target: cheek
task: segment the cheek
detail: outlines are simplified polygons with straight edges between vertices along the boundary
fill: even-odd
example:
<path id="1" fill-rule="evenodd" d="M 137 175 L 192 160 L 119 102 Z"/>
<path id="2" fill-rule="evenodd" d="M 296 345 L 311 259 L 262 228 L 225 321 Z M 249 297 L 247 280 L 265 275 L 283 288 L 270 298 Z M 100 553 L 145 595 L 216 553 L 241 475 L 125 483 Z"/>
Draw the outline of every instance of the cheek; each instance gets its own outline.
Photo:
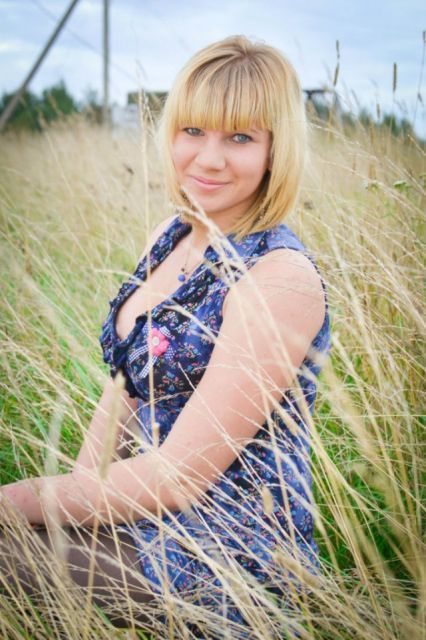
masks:
<path id="1" fill-rule="evenodd" d="M 179 169 L 185 162 L 185 145 L 177 138 L 174 142 L 172 146 L 171 153 L 172 160 L 174 164 L 176 169 Z"/>
<path id="2" fill-rule="evenodd" d="M 179 165 L 180 164 L 179 155 L 179 150 L 176 144 L 175 143 L 172 147 L 171 152 L 171 158 L 174 165 L 177 170 Z"/>
<path id="3" fill-rule="evenodd" d="M 189 141 L 178 134 L 173 142 L 171 156 L 177 170 L 179 169 L 183 169 L 191 162 L 194 155 L 194 150 L 193 146 L 190 141 Z"/>
<path id="4" fill-rule="evenodd" d="M 267 158 L 264 158 L 263 155 L 259 158 L 259 154 L 254 154 L 252 157 L 248 158 L 243 162 L 239 163 L 240 174 L 244 177 L 258 183 L 261 181 L 267 168 L 268 162 Z"/>

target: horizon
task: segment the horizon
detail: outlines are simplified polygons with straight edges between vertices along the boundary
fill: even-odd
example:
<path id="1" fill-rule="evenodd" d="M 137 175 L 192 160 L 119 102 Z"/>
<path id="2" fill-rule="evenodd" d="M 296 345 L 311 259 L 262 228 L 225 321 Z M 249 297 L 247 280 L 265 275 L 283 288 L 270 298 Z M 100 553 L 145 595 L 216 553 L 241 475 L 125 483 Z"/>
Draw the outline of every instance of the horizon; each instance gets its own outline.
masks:
<path id="1" fill-rule="evenodd" d="M 378 104 L 381 112 L 408 120 L 420 137 L 425 138 L 426 116 L 422 94 L 425 48 L 423 27 L 424 11 L 420 0 L 410 0 L 403 8 L 397 0 L 374 4 L 362 0 L 355 6 L 351 3 L 334 3 L 330 0 L 304 2 L 296 7 L 283 0 L 270 0 L 267 12 L 257 0 L 236 0 L 231 6 L 223 0 L 197 2 L 187 0 L 177 3 L 170 0 L 154 3 L 150 1 L 123 0 L 110 3 L 111 28 L 110 103 L 125 106 L 127 94 L 142 89 L 149 92 L 168 91 L 176 74 L 189 57 L 203 46 L 234 33 L 240 33 L 275 46 L 291 60 L 299 76 L 303 89 L 332 87 L 338 63 L 339 69 L 336 90 L 343 110 L 357 116 L 363 107 L 375 120 Z M 70 94 L 80 103 L 91 89 L 102 101 L 102 55 L 101 50 L 102 0 L 80 0 L 28 89 L 37 95 L 63 79 Z M 10 0 L 0 0 L 0 57 L 1 63 L 0 94 L 11 93 L 17 90 L 68 5 L 68 0 L 22 0 L 19 4 Z M 397 84 L 393 92 L 393 64 L 397 63 Z"/>

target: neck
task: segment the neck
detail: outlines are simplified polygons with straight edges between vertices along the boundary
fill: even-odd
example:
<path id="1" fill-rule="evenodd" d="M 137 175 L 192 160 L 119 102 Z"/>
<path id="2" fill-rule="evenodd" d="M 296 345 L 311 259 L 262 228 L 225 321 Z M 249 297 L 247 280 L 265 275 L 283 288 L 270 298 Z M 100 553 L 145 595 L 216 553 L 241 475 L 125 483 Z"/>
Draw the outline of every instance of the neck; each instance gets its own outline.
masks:
<path id="1" fill-rule="evenodd" d="M 204 251 L 206 247 L 210 244 L 207 225 L 205 225 L 201 220 L 194 219 L 191 223 L 191 233 L 190 231 L 192 246 L 197 249 Z M 214 220 L 215 223 L 220 230 L 224 235 L 228 234 L 232 224 L 233 220 L 227 220 L 221 219 L 219 220 Z"/>
<path id="2" fill-rule="evenodd" d="M 191 222 L 191 230 L 190 234 L 191 242 L 192 246 L 197 249 L 197 247 L 200 251 L 204 251 L 209 244 L 208 231 L 206 226 L 198 221 L 193 221 L 195 222 Z"/>

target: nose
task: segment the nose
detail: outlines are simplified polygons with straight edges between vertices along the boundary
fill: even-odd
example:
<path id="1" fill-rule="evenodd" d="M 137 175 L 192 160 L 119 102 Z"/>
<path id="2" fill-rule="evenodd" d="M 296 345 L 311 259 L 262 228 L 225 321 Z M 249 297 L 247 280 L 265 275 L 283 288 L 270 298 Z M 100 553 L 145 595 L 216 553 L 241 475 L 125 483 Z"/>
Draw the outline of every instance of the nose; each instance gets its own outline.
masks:
<path id="1" fill-rule="evenodd" d="M 198 148 L 197 155 L 195 159 L 196 164 L 200 167 L 200 169 L 205 171 L 210 170 L 214 170 L 218 171 L 223 170 L 226 166 L 226 156 L 222 141 L 214 136 L 206 133 L 202 138 L 202 142 Z"/>

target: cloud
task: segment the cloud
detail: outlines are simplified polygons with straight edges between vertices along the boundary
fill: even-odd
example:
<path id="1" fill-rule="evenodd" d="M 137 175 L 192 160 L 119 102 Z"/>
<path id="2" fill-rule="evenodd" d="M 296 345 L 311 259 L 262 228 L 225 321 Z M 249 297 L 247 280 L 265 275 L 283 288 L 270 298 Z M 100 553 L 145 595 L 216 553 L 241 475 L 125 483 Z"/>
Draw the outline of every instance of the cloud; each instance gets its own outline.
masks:
<path id="1" fill-rule="evenodd" d="M 161 0 L 118 0 L 111 2 L 111 99 L 121 103 L 125 101 L 127 92 L 139 88 L 141 84 L 148 90 L 167 90 L 181 67 L 197 49 L 226 36 L 239 33 L 255 37 L 279 48 L 293 63 L 305 88 L 320 86 L 331 82 L 337 60 L 336 39 L 340 44 L 340 75 L 337 87 L 348 105 L 355 102 L 349 98 L 354 91 L 362 103 L 374 106 L 377 95 L 384 108 L 392 103 L 392 64 L 398 62 L 398 79 L 397 100 L 412 101 L 416 97 L 422 51 L 422 3 L 418 0 L 410 0 L 403 5 L 397 0 L 387 0 L 385 12 L 382 4 L 364 0 L 337 3 L 330 0 L 312 0 L 295 3 L 284 0 L 232 0 Z M 63 78 L 74 95 L 81 98 L 88 85 L 100 91 L 102 81 L 102 3 L 98 0 L 81 0 L 33 81 L 32 88 L 37 91 Z M 0 91 L 15 89 L 28 70 L 68 5 L 68 0 L 0 0 L 1 19 L 0 24 L 0 62 L 3 71 L 0 81 Z"/>
<path id="2" fill-rule="evenodd" d="M 10 55 L 21 54 L 25 52 L 31 54 L 35 51 L 35 47 L 29 43 L 19 39 L 11 39 L 5 42 L 0 42 L 0 55 Z"/>

